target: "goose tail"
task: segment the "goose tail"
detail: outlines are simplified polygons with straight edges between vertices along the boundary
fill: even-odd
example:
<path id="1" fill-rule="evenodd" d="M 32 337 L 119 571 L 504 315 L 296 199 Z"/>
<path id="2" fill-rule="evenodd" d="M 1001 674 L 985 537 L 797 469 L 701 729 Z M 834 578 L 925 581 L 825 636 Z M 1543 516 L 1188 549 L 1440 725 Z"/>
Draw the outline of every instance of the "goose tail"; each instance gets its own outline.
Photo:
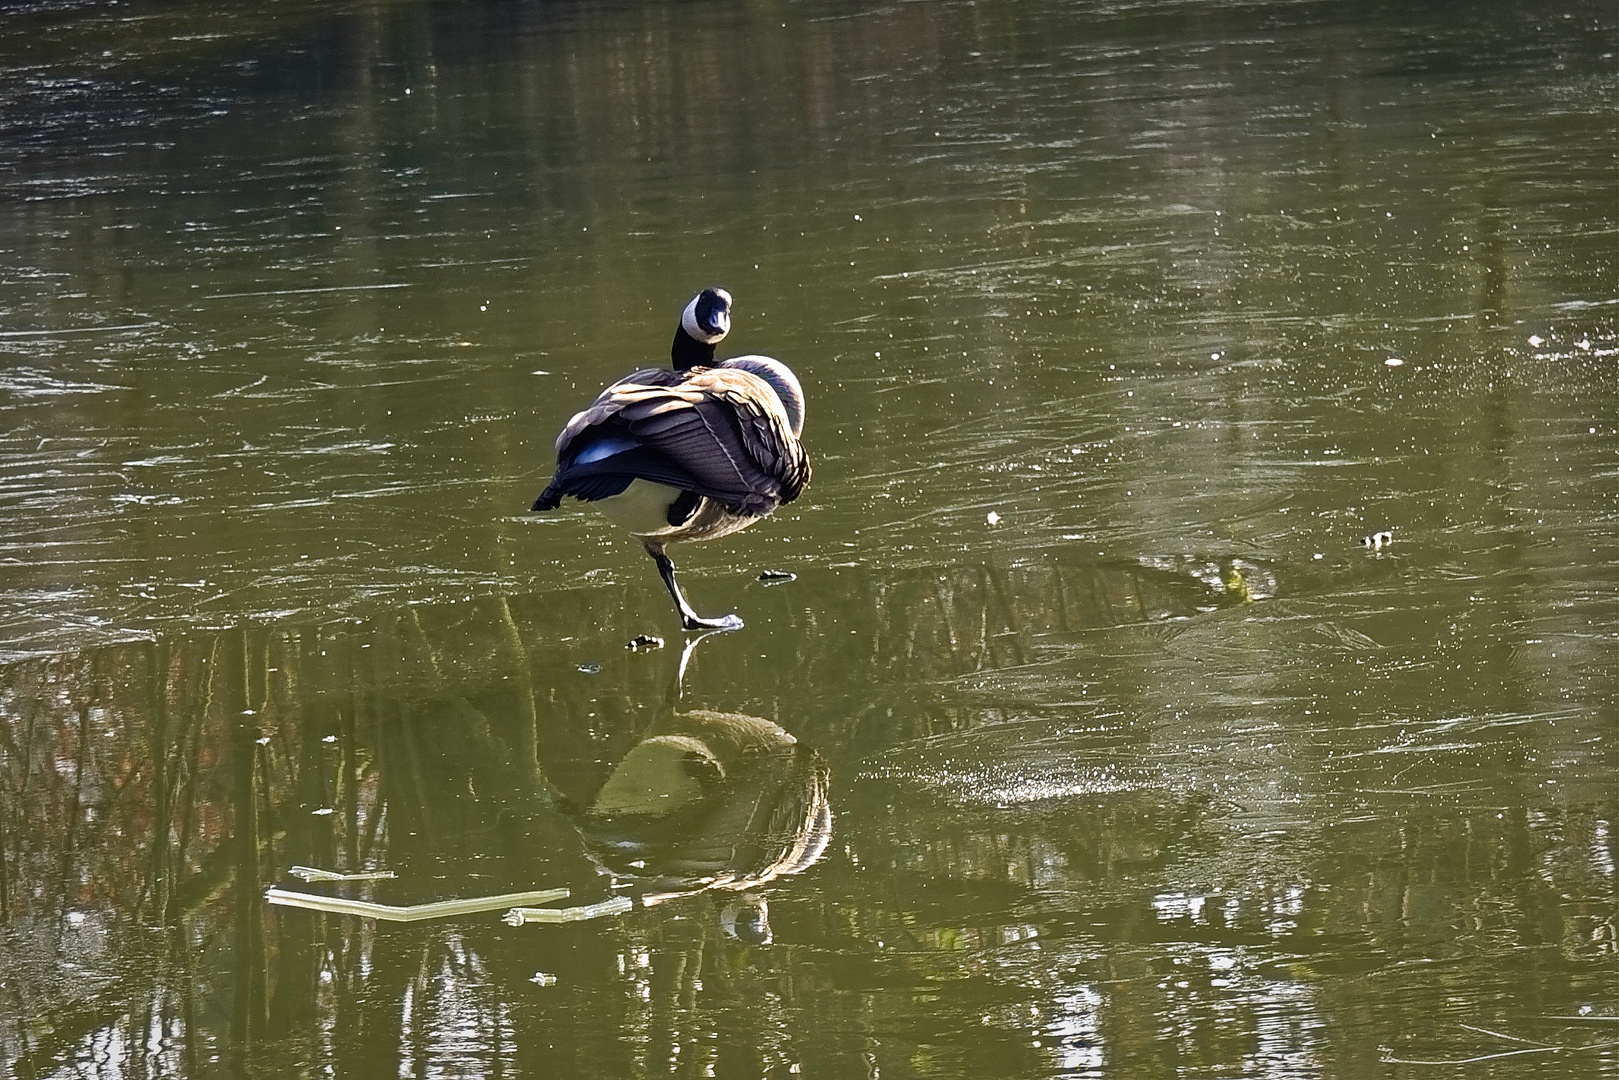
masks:
<path id="1" fill-rule="evenodd" d="M 536 499 L 531 507 L 531 511 L 537 512 L 555 509 L 559 506 L 564 492 L 554 479 Z"/>

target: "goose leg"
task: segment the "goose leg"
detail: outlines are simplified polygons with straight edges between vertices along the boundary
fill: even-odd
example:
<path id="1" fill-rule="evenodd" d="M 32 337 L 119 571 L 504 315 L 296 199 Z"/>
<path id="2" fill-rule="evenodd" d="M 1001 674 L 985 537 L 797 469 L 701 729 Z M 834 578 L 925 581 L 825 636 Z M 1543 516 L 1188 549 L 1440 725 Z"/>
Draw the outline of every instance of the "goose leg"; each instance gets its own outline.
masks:
<path id="1" fill-rule="evenodd" d="M 743 627 L 743 622 L 735 613 L 715 618 L 704 618 L 697 615 L 686 601 L 676 581 L 674 566 L 665 553 L 662 545 L 651 541 L 644 541 L 645 550 L 654 561 L 682 619 L 683 629 L 688 631 L 703 630 L 733 630 Z"/>

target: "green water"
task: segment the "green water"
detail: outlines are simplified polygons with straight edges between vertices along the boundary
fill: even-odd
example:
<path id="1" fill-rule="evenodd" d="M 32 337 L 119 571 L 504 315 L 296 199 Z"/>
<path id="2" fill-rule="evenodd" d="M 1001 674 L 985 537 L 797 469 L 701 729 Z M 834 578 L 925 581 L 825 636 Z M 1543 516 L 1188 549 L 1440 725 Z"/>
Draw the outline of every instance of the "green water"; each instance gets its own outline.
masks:
<path id="1" fill-rule="evenodd" d="M 13 5 L 0 25 L 0 1076 L 1603 1077 L 1619 1072 L 1618 784 L 1619 669 L 1619 23 L 1609 5 L 1230 3 L 278 3 L 263 11 L 114 1 Z M 728 352 L 778 355 L 805 383 L 813 486 L 746 534 L 673 551 L 697 610 L 741 613 L 746 629 L 688 642 L 641 547 L 584 508 L 530 516 L 560 426 L 611 379 L 664 359 L 681 303 L 711 282 L 737 297 Z M 401 923 L 269 904 L 268 889 L 411 907 L 559 887 L 572 908 L 629 896 L 634 909 L 563 925 L 506 925 L 495 910 Z M 394 873 L 380 881 L 303 882 L 292 867 Z"/>

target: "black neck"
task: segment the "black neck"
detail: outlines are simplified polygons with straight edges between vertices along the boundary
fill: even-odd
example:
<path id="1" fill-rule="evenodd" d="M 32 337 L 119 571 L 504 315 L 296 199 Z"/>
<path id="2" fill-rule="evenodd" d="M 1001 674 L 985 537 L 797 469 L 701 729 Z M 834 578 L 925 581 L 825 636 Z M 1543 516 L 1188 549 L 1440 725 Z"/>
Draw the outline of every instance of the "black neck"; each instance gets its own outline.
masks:
<path id="1" fill-rule="evenodd" d="M 671 348 L 672 367 L 678 371 L 685 371 L 697 366 L 712 366 L 715 349 L 714 344 L 705 344 L 696 340 L 687 333 L 683 327 L 678 327 Z"/>

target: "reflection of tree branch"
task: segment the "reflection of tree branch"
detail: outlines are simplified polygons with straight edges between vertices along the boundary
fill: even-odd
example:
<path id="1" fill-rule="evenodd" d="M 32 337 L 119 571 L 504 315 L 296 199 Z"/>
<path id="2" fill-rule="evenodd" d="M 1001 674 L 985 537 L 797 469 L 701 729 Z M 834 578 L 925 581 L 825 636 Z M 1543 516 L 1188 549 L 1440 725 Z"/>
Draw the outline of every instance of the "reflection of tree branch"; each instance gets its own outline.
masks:
<path id="1" fill-rule="evenodd" d="M 359 815 L 362 788 L 367 778 L 375 775 L 385 752 L 375 691 L 355 692 L 354 686 L 373 688 L 382 684 L 383 648 L 372 648 L 370 652 L 371 665 L 362 678 L 358 671 L 349 696 L 350 709 L 344 724 L 344 771 L 350 794 L 347 812 L 350 820 L 350 866 L 368 865 L 378 839 L 387 823 L 387 805 L 379 782 L 376 798 L 365 819 L 365 830 L 361 833 Z M 361 746 L 370 747 L 369 756 L 362 758 Z"/>
<path id="2" fill-rule="evenodd" d="M 422 624 L 419 610 L 413 607 L 408 610 L 404 623 L 407 633 L 401 644 L 414 645 L 427 665 L 431 683 L 436 690 L 442 690 L 444 683 L 443 673 L 435 650 Z"/>
<path id="3" fill-rule="evenodd" d="M 548 802 L 552 802 L 549 785 L 543 774 L 538 743 L 539 717 L 529 657 L 505 596 L 499 596 L 498 601 L 503 645 L 510 655 L 520 701 L 518 740 L 517 744 L 519 768 L 536 793 L 545 793 Z"/>
<path id="4" fill-rule="evenodd" d="M 295 679 L 297 732 L 300 736 L 297 758 L 288 760 L 289 767 L 295 766 L 295 774 L 290 785 L 296 810 L 288 816 L 286 822 L 290 843 L 285 853 L 287 860 L 302 859 L 319 863 L 331 862 L 334 845 L 333 838 L 334 816 L 313 814 L 308 811 L 318 808 L 331 808 L 334 794 L 327 775 L 327 744 L 322 740 L 333 727 L 333 708 L 327 700 L 314 692 L 313 680 L 301 675 Z M 307 638 L 298 636 L 298 672 L 302 672 L 305 664 L 315 666 L 312 657 L 325 653 L 327 642 L 322 631 L 314 630 Z"/>
<path id="5" fill-rule="evenodd" d="M 387 802 L 379 798 L 378 803 L 367 821 L 367 829 L 357 846 L 357 857 L 351 865 L 365 865 L 371 861 L 371 853 L 375 850 L 378 838 L 387 822 Z"/>
<path id="6" fill-rule="evenodd" d="M 69 794 L 64 842 L 60 870 L 63 880 L 73 880 L 72 865 L 77 848 L 78 824 L 81 813 L 81 802 L 89 734 L 89 704 L 81 703 L 76 706 L 78 726 L 74 756 L 74 778 Z M 68 899 L 64 896 L 63 903 Z"/>
<path id="7" fill-rule="evenodd" d="M 159 925 L 165 922 L 168 901 L 169 849 L 172 834 L 169 762 L 169 717 L 167 705 L 167 681 L 169 661 L 169 647 L 166 640 L 148 645 L 145 651 L 148 663 L 147 701 L 150 712 L 148 744 L 153 770 L 150 795 L 154 816 L 149 872 L 145 892 L 152 905 L 155 920 Z"/>
<path id="8" fill-rule="evenodd" d="M 184 788 L 177 801 L 176 813 L 181 815 L 180 833 L 176 853 L 176 865 L 182 872 L 188 862 L 188 854 L 197 816 L 197 788 L 206 731 L 214 700 L 214 684 L 220 668 L 225 635 L 216 636 L 197 676 L 200 704 L 192 711 L 187 733 L 189 741 L 189 754 L 184 767 Z"/>
<path id="9" fill-rule="evenodd" d="M 381 762 L 383 778 L 396 777 L 398 781 L 388 785 L 387 803 L 398 806 L 398 795 L 404 794 L 412 814 L 410 820 L 419 831 L 430 835 L 436 833 L 436 816 L 427 812 L 430 803 L 422 771 L 416 736 L 417 710 L 404 702 L 392 701 L 392 724 L 377 727 L 379 755 L 387 748 L 387 758 Z M 385 675 L 391 684 L 404 684 L 404 666 L 413 646 L 421 661 L 425 662 L 431 688 L 437 692 L 443 684 L 438 662 L 421 622 L 419 612 L 413 608 L 401 619 L 388 619 L 385 655 L 392 667 Z"/>
<path id="10" fill-rule="evenodd" d="M 435 835 L 440 831 L 437 827 L 438 815 L 429 812 L 430 801 L 426 788 L 418 745 L 418 712 L 413 709 L 401 709 L 400 728 L 398 735 L 404 754 L 406 772 L 410 781 L 410 790 L 415 799 L 413 820 L 419 830 L 428 835 Z"/>
<path id="11" fill-rule="evenodd" d="M 239 1046 L 251 1046 L 266 1028 L 266 974 L 259 902 L 260 886 L 260 858 L 257 725 L 250 720 L 249 636 L 243 629 L 233 633 L 226 654 L 227 669 L 225 695 L 228 711 L 232 714 L 231 743 L 235 781 L 236 850 L 235 993 L 232 1016 L 232 1036 Z"/>
<path id="12" fill-rule="evenodd" d="M 356 734 L 358 703 L 355 688 L 357 681 L 353 667 L 353 658 L 345 646 L 344 656 L 348 670 L 348 693 L 347 708 L 337 708 L 339 747 L 339 772 L 335 795 L 344 817 L 344 839 L 348 866 L 355 867 L 361 866 L 359 836 L 359 790 L 360 768 L 357 758 L 357 741 Z"/>

